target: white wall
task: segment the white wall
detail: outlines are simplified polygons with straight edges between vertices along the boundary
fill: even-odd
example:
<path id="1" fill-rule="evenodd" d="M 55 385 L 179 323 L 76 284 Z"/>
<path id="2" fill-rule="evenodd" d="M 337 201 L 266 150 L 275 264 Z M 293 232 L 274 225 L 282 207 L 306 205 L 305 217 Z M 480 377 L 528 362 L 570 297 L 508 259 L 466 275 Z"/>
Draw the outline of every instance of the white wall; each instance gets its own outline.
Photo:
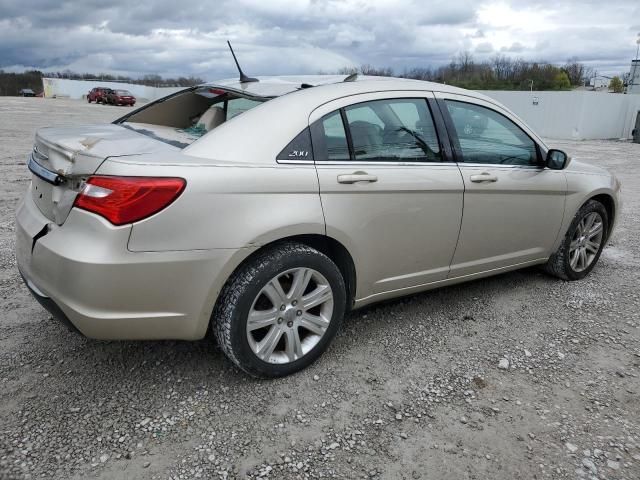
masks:
<path id="1" fill-rule="evenodd" d="M 536 131 L 540 136 L 555 139 L 594 139 L 631 138 L 631 132 L 634 127 L 636 116 L 640 110 L 640 95 L 630 95 L 584 91 L 564 91 L 558 92 L 548 91 L 538 92 L 516 91 L 480 91 L 484 94 L 498 101 L 515 113 Z"/>
<path id="2" fill-rule="evenodd" d="M 93 81 L 62 79 L 56 78 L 43 78 L 44 96 L 48 97 L 61 96 L 76 99 L 83 99 L 93 87 L 100 87 L 129 90 L 139 101 L 149 101 L 157 99 L 183 89 L 185 87 L 152 87 L 141 85 L 117 82 L 101 81 L 97 80 Z"/>

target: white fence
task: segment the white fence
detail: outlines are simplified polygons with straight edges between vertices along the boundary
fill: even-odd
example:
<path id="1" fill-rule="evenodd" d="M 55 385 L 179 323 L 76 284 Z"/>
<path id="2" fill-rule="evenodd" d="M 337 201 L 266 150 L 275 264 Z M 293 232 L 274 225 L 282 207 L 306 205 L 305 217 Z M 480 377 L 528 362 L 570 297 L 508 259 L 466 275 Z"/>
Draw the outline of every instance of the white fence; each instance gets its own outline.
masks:
<path id="1" fill-rule="evenodd" d="M 564 91 L 560 92 L 546 91 L 540 92 L 506 91 L 482 91 L 482 93 L 498 101 L 514 112 L 536 131 L 540 136 L 553 139 L 608 139 L 631 138 L 636 117 L 640 111 L 640 95 L 631 95 L 584 91 Z"/>
<path id="2" fill-rule="evenodd" d="M 118 82 L 100 81 L 75 80 L 55 78 L 43 78 L 44 96 L 50 98 L 58 96 L 76 99 L 83 99 L 93 87 L 101 87 L 128 90 L 140 101 L 149 101 L 157 99 L 183 89 L 185 87 L 153 87 L 141 85 Z"/>

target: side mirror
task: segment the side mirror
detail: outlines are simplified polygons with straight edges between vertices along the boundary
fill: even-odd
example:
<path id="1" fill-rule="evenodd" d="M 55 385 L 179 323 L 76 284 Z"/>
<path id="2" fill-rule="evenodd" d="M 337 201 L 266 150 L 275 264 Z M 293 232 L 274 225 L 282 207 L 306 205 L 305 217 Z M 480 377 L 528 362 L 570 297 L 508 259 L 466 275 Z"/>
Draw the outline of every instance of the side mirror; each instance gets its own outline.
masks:
<path id="1" fill-rule="evenodd" d="M 569 162 L 569 157 L 564 151 L 555 149 L 548 150 L 545 162 L 545 166 L 550 169 L 557 170 L 561 170 L 567 167 Z"/>

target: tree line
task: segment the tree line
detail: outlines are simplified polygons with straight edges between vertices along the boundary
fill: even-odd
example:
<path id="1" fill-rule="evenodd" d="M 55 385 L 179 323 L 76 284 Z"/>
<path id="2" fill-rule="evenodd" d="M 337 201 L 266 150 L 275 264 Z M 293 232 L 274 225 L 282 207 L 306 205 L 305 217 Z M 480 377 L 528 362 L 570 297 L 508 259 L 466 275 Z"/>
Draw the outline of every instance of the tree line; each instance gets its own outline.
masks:
<path id="1" fill-rule="evenodd" d="M 340 75 L 358 73 L 364 75 L 393 76 L 444 83 L 468 89 L 477 90 L 565 90 L 586 84 L 594 73 L 592 69 L 579 62 L 576 58 L 571 58 L 563 66 L 557 66 L 545 61 L 526 61 L 522 59 L 513 59 L 504 55 L 498 55 L 478 63 L 469 52 L 462 52 L 454 57 L 449 64 L 438 67 L 418 67 L 406 68 L 400 72 L 396 72 L 390 67 L 376 67 L 366 64 L 358 68 L 346 67 L 339 70 Z"/>
<path id="2" fill-rule="evenodd" d="M 135 84 L 158 87 L 187 87 L 204 83 L 203 79 L 191 76 L 190 77 L 164 78 L 159 75 L 145 75 L 139 78 L 132 78 L 127 76 L 106 74 L 75 73 L 70 71 L 56 72 L 43 72 L 36 70 L 31 70 L 19 73 L 0 71 L 0 96 L 14 95 L 18 95 L 21 89 L 30 89 L 39 94 L 43 89 L 42 77 L 78 80 L 90 80 L 98 82 L 103 81 L 121 82 Z"/>
<path id="3" fill-rule="evenodd" d="M 502 55 L 497 55 L 487 60 L 477 62 L 469 52 L 462 52 L 455 56 L 449 64 L 437 67 L 412 67 L 396 73 L 391 67 L 377 67 L 367 64 L 358 67 L 346 67 L 339 70 L 339 74 L 349 74 L 358 73 L 364 75 L 393 76 L 444 83 L 468 89 L 481 90 L 567 90 L 587 83 L 594 73 L 593 69 L 584 65 L 575 58 L 571 58 L 564 65 L 559 66 L 543 61 L 527 61 Z M 30 88 L 38 94 L 42 89 L 42 77 L 103 81 L 113 81 L 159 87 L 186 87 L 204 83 L 201 78 L 193 77 L 166 78 L 153 74 L 135 78 L 120 75 L 83 73 L 79 74 L 68 70 L 60 72 L 43 72 L 35 70 L 18 73 L 11 73 L 0 70 L 0 95 L 17 95 L 20 89 Z M 617 82 L 612 89 L 618 91 Z"/>

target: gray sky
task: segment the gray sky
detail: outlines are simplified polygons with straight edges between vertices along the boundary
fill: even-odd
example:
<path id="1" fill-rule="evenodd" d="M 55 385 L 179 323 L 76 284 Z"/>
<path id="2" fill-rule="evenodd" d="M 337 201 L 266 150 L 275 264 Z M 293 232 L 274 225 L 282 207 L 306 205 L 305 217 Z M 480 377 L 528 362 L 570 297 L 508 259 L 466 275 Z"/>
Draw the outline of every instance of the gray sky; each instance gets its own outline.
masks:
<path id="1" fill-rule="evenodd" d="M 231 39 L 245 71 L 252 75 L 320 73 L 365 63 L 392 67 L 397 71 L 414 66 L 437 66 L 448 62 L 457 52 L 469 50 L 477 61 L 502 53 L 513 57 L 562 63 L 572 56 L 606 74 L 628 71 L 630 60 L 635 56 L 637 35 L 640 31 L 640 0 L 542 0 L 505 2 L 490 0 L 241 0 L 192 1 L 160 0 L 155 1 L 109 0 L 0 0 L 0 69 L 20 71 L 29 68 L 138 75 L 156 73 L 165 76 L 199 76 L 208 80 L 236 75 L 225 41 Z"/>

